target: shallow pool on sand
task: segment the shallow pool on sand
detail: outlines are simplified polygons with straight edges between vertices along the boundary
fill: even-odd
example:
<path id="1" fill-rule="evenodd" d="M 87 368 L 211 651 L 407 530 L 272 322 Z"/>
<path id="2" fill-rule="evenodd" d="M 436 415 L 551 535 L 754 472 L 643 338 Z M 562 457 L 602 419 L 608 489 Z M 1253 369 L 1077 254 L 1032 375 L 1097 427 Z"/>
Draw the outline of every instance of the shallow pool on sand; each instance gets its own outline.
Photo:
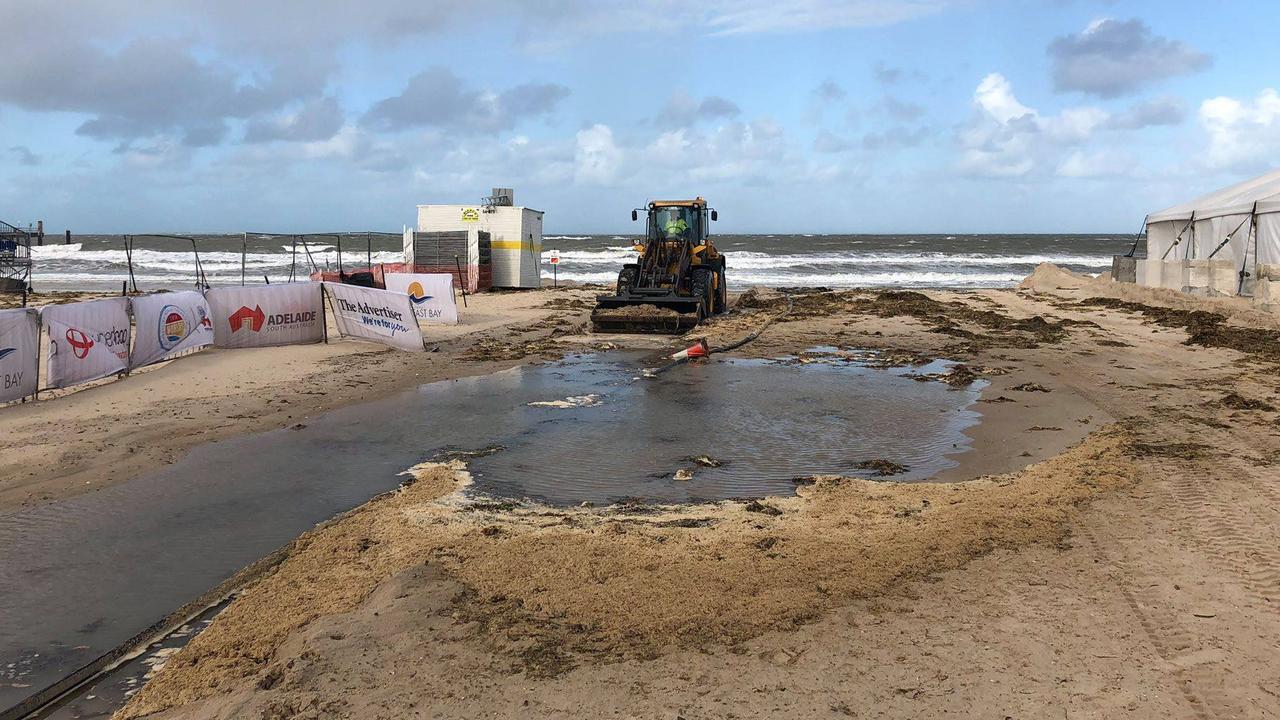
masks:
<path id="1" fill-rule="evenodd" d="M 0 515 L 0 673 L 0 710 L 10 707 L 116 646 L 318 523 L 398 485 L 403 470 L 447 452 L 500 446 L 502 450 L 470 460 L 476 482 L 466 491 L 474 496 L 538 500 L 554 504 L 605 503 L 626 499 L 680 502 L 794 493 L 795 478 L 821 473 L 872 475 L 857 464 L 882 458 L 909 467 L 894 480 L 921 480 L 956 463 L 949 457 L 969 447 L 964 431 L 980 419 L 971 408 L 978 387 L 958 389 L 909 377 L 944 370 L 945 362 L 912 368 L 876 369 L 838 354 L 812 363 L 728 360 L 680 366 L 656 378 L 641 378 L 636 355 L 581 355 L 486 376 L 433 383 L 387 399 L 336 410 L 292 428 L 200 446 L 174 465 L 96 493 Z M 686 459 L 704 455 L 724 464 L 708 468 Z M 679 470 L 692 471 L 691 479 L 676 479 Z"/>
<path id="2" fill-rule="evenodd" d="M 913 368 L 876 368 L 833 354 L 805 364 L 757 360 L 725 360 L 681 367 L 658 378 L 638 379 L 634 364 L 593 356 L 571 358 L 559 364 L 483 382 L 510 384 L 505 395 L 515 401 L 488 417 L 513 432 L 490 432 L 486 441 L 504 445 L 504 450 L 472 460 L 473 495 L 530 499 L 551 504 L 608 503 L 627 499 L 676 503 L 794 493 L 797 479 L 814 474 L 874 475 L 861 464 L 883 459 L 908 467 L 893 480 L 922 480 L 956 464 L 948 456 L 969 448 L 964 430 L 978 422 L 980 416 L 969 408 L 978 397 L 978 388 L 954 389 L 938 382 L 920 382 L 911 376 L 940 372 L 947 365 L 940 362 Z M 437 386 L 426 386 L 419 396 L 428 407 L 449 408 L 452 400 Z M 707 468 L 706 459 L 723 464 Z"/>

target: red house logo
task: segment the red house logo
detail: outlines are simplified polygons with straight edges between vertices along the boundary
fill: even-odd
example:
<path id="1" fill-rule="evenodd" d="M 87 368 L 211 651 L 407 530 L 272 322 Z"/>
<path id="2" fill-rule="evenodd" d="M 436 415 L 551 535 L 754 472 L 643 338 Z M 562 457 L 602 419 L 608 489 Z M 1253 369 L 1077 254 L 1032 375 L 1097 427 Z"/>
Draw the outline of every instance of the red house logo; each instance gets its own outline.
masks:
<path id="1" fill-rule="evenodd" d="M 246 328 L 259 333 L 265 321 L 265 314 L 259 305 L 255 305 L 253 309 L 243 306 L 229 316 L 228 321 L 232 332 L 236 332 Z"/>

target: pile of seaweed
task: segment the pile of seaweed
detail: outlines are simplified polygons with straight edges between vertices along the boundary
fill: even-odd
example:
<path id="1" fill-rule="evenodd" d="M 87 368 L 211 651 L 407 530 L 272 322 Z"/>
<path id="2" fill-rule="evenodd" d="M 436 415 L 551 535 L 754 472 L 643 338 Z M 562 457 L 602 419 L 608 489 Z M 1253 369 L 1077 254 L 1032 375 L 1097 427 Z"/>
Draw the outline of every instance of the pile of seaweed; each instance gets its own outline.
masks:
<path id="1" fill-rule="evenodd" d="M 1014 318 L 995 311 L 978 309 L 958 300 L 942 302 L 919 292 L 906 290 L 868 291 L 863 290 L 793 293 L 757 288 L 753 288 L 741 296 L 735 305 L 735 309 L 759 309 L 772 310 L 786 307 L 790 298 L 793 306 L 792 320 L 846 312 L 873 315 L 880 317 L 908 316 L 929 324 L 933 332 L 960 338 L 972 346 L 1030 348 L 1059 342 L 1068 337 L 1070 326 L 1095 324 L 1086 321 L 1064 320 L 1050 321 L 1038 315 L 1026 318 Z M 960 323 L 975 325 L 987 332 L 978 332 L 962 327 Z"/>
<path id="2" fill-rule="evenodd" d="M 1110 308 L 1139 313 L 1152 322 L 1165 327 L 1185 329 L 1189 336 L 1183 344 L 1232 349 L 1274 362 L 1280 362 L 1280 332 L 1263 328 L 1241 327 L 1227 324 L 1227 317 L 1219 313 L 1203 310 L 1186 310 L 1156 306 L 1104 297 L 1093 297 L 1080 301 L 1079 306 Z"/>

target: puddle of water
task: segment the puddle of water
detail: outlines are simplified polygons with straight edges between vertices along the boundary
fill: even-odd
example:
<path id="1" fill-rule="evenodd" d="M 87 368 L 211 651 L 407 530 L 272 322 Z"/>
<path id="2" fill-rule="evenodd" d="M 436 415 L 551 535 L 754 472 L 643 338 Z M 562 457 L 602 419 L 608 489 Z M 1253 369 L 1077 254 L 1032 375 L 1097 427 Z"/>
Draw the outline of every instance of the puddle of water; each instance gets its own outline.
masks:
<path id="1" fill-rule="evenodd" d="M 93 718 L 108 718 L 160 670 L 173 655 L 213 621 L 217 614 L 234 599 L 228 598 L 205 611 L 157 641 L 151 643 L 136 656 L 121 663 L 101 677 L 77 690 L 71 697 L 39 715 L 40 720 L 87 720 Z"/>
<path id="2" fill-rule="evenodd" d="M 964 430 L 978 421 L 978 414 L 967 408 L 978 398 L 978 386 L 960 391 L 905 376 L 946 371 L 944 361 L 908 369 L 873 369 L 846 356 L 834 355 L 795 365 L 770 361 L 733 360 L 692 365 L 653 381 L 631 382 L 635 370 L 589 357 L 571 360 L 548 372 L 560 378 L 561 399 L 511 407 L 499 421 L 518 432 L 489 440 L 503 444 L 506 450 L 470 461 L 475 482 L 468 493 L 570 505 L 582 503 L 605 504 L 628 498 L 676 503 L 794 493 L 795 478 L 824 473 L 868 475 L 857 463 L 882 457 L 907 466 L 909 471 L 893 480 L 920 480 L 957 464 L 946 456 L 969 448 Z M 689 459 L 701 455 L 724 462 L 719 468 L 703 467 Z M 674 478 L 681 468 L 693 472 L 690 480 Z"/>
<path id="3" fill-rule="evenodd" d="M 968 448 L 963 430 L 979 420 L 969 408 L 978 392 L 911 380 L 906 372 L 938 372 L 944 364 L 909 369 L 873 369 L 837 358 L 799 366 L 755 361 L 712 362 L 681 367 L 655 380 L 636 380 L 635 356 L 612 353 L 427 385 L 396 397 L 342 409 L 308 420 L 305 427 L 260 434 L 198 447 L 179 462 L 119 486 L 0 517 L 0 709 L 11 706 L 129 638 L 316 524 L 399 484 L 398 473 L 445 450 L 502 445 L 505 450 L 471 460 L 476 482 L 469 492 L 570 504 L 634 498 L 667 502 L 793 493 L 792 477 L 825 472 L 853 473 L 855 462 L 882 457 L 911 467 L 910 473 L 894 479 L 921 479 L 955 464 L 945 456 Z M 699 467 L 684 459 L 699 454 L 726 461 L 721 468 Z M 695 470 L 690 481 L 671 477 L 680 467 Z"/>

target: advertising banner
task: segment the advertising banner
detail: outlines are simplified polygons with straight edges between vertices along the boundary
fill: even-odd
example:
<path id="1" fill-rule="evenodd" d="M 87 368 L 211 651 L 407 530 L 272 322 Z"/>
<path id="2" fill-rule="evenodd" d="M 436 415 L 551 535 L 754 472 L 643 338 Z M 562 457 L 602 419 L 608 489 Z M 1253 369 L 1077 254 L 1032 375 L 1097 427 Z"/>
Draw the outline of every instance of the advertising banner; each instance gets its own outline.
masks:
<path id="1" fill-rule="evenodd" d="M 48 331 L 50 346 L 48 361 L 48 384 L 52 387 L 61 388 L 101 378 L 127 370 L 129 366 L 130 346 L 130 323 L 127 298 L 120 297 L 92 301 L 48 306 L 41 309 L 43 322 Z"/>
<path id="2" fill-rule="evenodd" d="M 323 283 L 331 299 L 335 323 L 340 333 L 345 336 L 378 342 L 409 351 L 424 351 L 422 335 L 408 297 L 399 292 L 335 283 Z"/>
<path id="3" fill-rule="evenodd" d="M 201 293 L 192 291 L 162 293 L 137 297 L 132 300 L 136 331 L 131 362 L 131 367 L 137 368 L 164 360 L 185 352 L 213 345 L 214 335 L 209 304 Z"/>
<path id="4" fill-rule="evenodd" d="M 416 317 L 427 322 L 457 324 L 458 316 L 453 287 L 453 275 L 445 273 L 436 274 L 414 273 L 386 273 L 385 284 L 388 291 L 399 292 L 407 295 L 413 307 Z"/>
<path id="5" fill-rule="evenodd" d="M 307 282 L 270 285 L 213 288 L 206 293 L 214 329 L 214 343 L 217 347 L 230 348 L 260 347 L 321 342 L 324 336 L 321 283 Z"/>
<path id="6" fill-rule="evenodd" d="M 0 310 L 0 402 L 8 402 L 33 394 L 37 390 L 38 371 L 39 315 L 35 309 Z"/>

